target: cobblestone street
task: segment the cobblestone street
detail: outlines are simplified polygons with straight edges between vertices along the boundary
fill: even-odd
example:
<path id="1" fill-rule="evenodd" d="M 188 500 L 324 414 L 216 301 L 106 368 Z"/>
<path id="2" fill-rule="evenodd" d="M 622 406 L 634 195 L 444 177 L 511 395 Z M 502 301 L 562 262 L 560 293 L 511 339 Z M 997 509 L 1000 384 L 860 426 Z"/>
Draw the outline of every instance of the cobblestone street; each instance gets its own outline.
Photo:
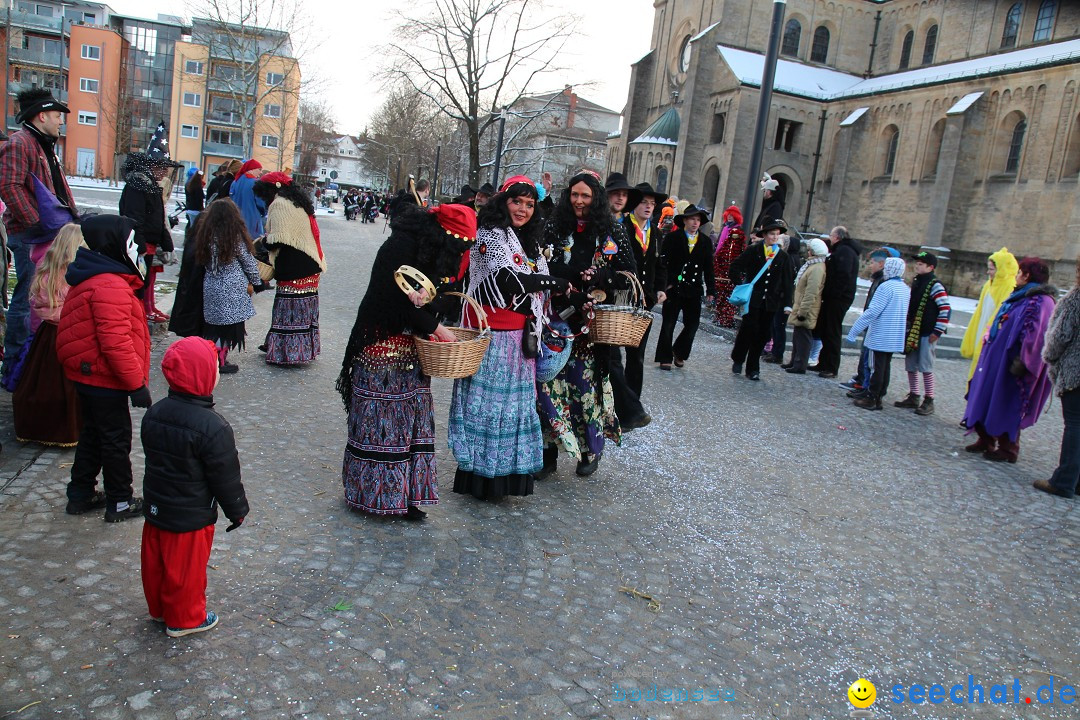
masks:
<path id="1" fill-rule="evenodd" d="M 596 476 L 580 479 L 565 455 L 556 476 L 537 483 L 535 495 L 491 504 L 451 493 L 454 463 L 445 443 L 451 382 L 435 380 L 441 501 L 421 524 L 370 517 L 346 509 L 339 472 L 346 438 L 345 412 L 333 385 L 384 226 L 346 222 L 340 215 L 319 218 L 329 266 L 321 285 L 322 356 L 306 369 L 269 368 L 257 349 L 269 324 L 272 293 L 259 295 L 237 375 L 223 377 L 214 397 L 236 433 L 251 513 L 240 530 L 227 534 L 219 523 L 209 574 L 208 600 L 222 624 L 208 633 L 172 640 L 147 615 L 139 573 L 140 521 L 106 525 L 98 514 L 67 516 L 64 493 L 74 451 L 19 445 L 12 432 L 10 394 L 0 394 L 0 715 L 16 718 L 533 718 L 840 718 L 851 712 L 846 689 L 861 676 L 877 685 L 876 716 L 888 718 L 1077 718 L 1079 711 L 1056 696 L 1062 685 L 1080 686 L 1080 627 L 1077 623 L 1080 502 L 1043 495 L 1030 487 L 1056 467 L 1062 424 L 1058 400 L 1024 437 L 1018 464 L 994 464 L 963 452 L 962 399 L 967 361 L 939 360 L 937 414 L 924 418 L 891 405 L 907 391 L 901 358 L 896 361 L 887 409 L 873 414 L 853 407 L 835 381 L 764 367 L 760 384 L 730 373 L 729 342 L 702 331 L 686 368 L 669 373 L 646 367 L 644 402 L 655 420 L 607 450 Z M 892 686 L 968 684 L 969 674 L 988 691 L 984 705 L 892 703 Z M 704 692 L 700 701 L 629 701 L 629 693 L 653 690 Z M 156 400 L 166 395 L 159 359 L 173 336 L 155 334 L 151 391 Z M 1021 682 L 1020 704 L 989 704 L 990 687 Z M 137 433 L 143 410 L 133 410 L 136 491 L 140 494 L 143 459 Z M 1056 703 L 1027 707 L 1023 699 L 1053 681 Z M 840 379 L 850 376 L 856 358 L 845 355 Z"/>

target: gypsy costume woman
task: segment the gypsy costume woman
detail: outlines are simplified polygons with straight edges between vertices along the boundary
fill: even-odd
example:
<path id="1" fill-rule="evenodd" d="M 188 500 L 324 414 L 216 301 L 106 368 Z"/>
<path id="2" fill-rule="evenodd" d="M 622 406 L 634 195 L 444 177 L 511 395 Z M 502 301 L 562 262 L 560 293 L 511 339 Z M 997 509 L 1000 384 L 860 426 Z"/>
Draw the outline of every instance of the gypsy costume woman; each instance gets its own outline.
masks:
<path id="1" fill-rule="evenodd" d="M 570 359 L 553 381 L 538 385 L 538 402 L 545 429 L 544 472 L 554 472 L 559 447 L 578 461 L 577 474 L 585 476 L 595 472 L 605 445 L 605 438 L 621 444 L 621 428 L 615 412 L 611 385 L 606 366 L 607 348 L 597 351 L 587 333 L 575 338 Z M 595 176 L 585 172 L 571 178 L 545 228 L 543 244 L 546 252 L 552 253 L 549 263 L 550 273 L 590 290 L 599 289 L 611 298 L 616 289 L 627 287 L 628 283 L 616 271 L 637 272 L 630 244 L 621 226 L 611 216 L 605 192 Z M 591 299 L 584 292 L 573 292 L 553 305 L 559 314 L 573 306 L 570 326 L 577 331 L 587 323 L 583 307 Z M 592 198 L 586 207 L 577 211 L 571 197 L 577 196 L 576 207 L 581 207 L 582 190 L 587 189 Z"/>
<path id="2" fill-rule="evenodd" d="M 720 327 L 734 328 L 737 308 L 729 303 L 728 299 L 735 286 L 729 277 L 732 262 L 742 254 L 746 247 L 746 237 L 741 227 L 743 220 L 742 214 L 737 206 L 731 205 L 722 214 L 723 223 L 713 261 L 716 290 L 715 305 L 715 323 Z"/>
<path id="3" fill-rule="evenodd" d="M 267 364 L 288 366 L 305 364 L 315 359 L 321 351 L 318 286 L 321 272 L 327 270 L 313 204 L 304 191 L 293 185 L 291 178 L 283 173 L 275 172 L 264 175 L 254 183 L 255 195 L 268 205 L 265 242 L 274 271 L 276 289 L 270 328 L 261 349 L 265 351 Z"/>
<path id="4" fill-rule="evenodd" d="M 472 209 L 448 204 L 427 212 L 414 207 L 401 209 L 391 223 L 392 233 L 377 253 L 364 299 L 360 304 L 336 386 L 348 413 L 348 440 L 344 454 L 342 475 L 346 504 L 372 514 L 393 514 L 421 518 L 419 506 L 437 504 L 434 414 L 429 378 L 422 371 L 411 335 L 427 337 L 440 328 L 435 309 L 430 305 L 417 308 L 395 283 L 394 273 L 401 265 L 413 266 L 442 287 L 456 281 L 465 253 L 476 232 L 476 216 Z"/>
<path id="5" fill-rule="evenodd" d="M 547 291 L 564 292 L 570 284 L 564 279 L 549 277 L 547 261 L 540 253 L 537 241 L 542 222 L 535 210 L 537 189 L 526 177 L 510 177 L 501 193 L 495 195 L 481 208 L 477 241 L 469 253 L 469 281 L 467 293 L 481 304 L 493 331 L 492 339 L 477 374 L 455 381 L 449 420 L 449 444 L 458 464 L 453 491 L 495 501 L 506 495 L 528 495 L 533 493 L 534 476 L 543 466 L 541 425 L 536 409 L 536 382 L 535 353 L 526 353 L 522 346 L 538 347 Z M 529 218 L 522 226 L 515 227 L 507 203 L 529 207 Z"/>
<path id="6" fill-rule="evenodd" d="M 989 336 L 981 351 L 976 371 L 969 384 L 968 400 L 964 418 L 966 425 L 978 434 L 978 441 L 964 448 L 970 452 L 982 452 L 987 459 L 1014 463 L 1018 460 L 1020 432 L 1036 423 L 1053 389 L 1048 368 L 1042 357 L 1044 340 L 1055 306 L 1056 288 L 1046 283 L 1050 273 L 1041 261 L 1025 259 L 1019 264 L 1018 287 L 1001 305 L 989 328 Z"/>

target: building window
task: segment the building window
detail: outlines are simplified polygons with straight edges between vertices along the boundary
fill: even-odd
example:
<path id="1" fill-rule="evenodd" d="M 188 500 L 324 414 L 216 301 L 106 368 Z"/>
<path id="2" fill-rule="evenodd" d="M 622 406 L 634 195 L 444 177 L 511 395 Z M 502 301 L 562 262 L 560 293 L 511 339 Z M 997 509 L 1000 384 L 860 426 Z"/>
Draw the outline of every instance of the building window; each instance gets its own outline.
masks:
<path id="1" fill-rule="evenodd" d="M 214 143 L 219 143 L 227 145 L 233 145 L 238 146 L 242 145 L 241 133 L 237 132 L 213 129 L 209 129 L 207 136 L 207 141 Z"/>
<path id="2" fill-rule="evenodd" d="M 83 44 L 81 47 L 81 58 L 91 60 L 100 60 L 101 56 L 101 50 L 100 46 Z"/>
<path id="3" fill-rule="evenodd" d="M 185 125 L 181 125 L 181 137 L 190 138 L 199 138 L 199 127 L 194 125 Z"/>
<path id="4" fill-rule="evenodd" d="M 1007 14 L 1001 42 L 1001 48 L 1010 48 L 1015 47 L 1020 29 L 1022 17 L 1022 3 L 1018 2 L 1013 4 Z"/>
<path id="5" fill-rule="evenodd" d="M 657 191 L 662 193 L 666 192 L 666 186 L 668 179 L 668 170 L 662 166 L 656 169 L 655 176 L 655 186 Z"/>
<path id="6" fill-rule="evenodd" d="M 203 75 L 204 71 L 204 66 L 201 61 L 187 60 L 185 63 L 185 74 Z"/>
<path id="7" fill-rule="evenodd" d="M 790 19 L 785 26 L 780 54 L 797 58 L 801 37 L 801 25 L 796 19 Z"/>
<path id="8" fill-rule="evenodd" d="M 928 65 L 933 63 L 935 54 L 938 37 L 938 25 L 932 25 L 926 32 L 922 61 L 922 65 Z"/>
<path id="9" fill-rule="evenodd" d="M 1033 35 L 1033 41 L 1038 42 L 1051 39 L 1056 8 L 1056 4 L 1055 0 L 1043 0 L 1039 8 Z"/>
<path id="10" fill-rule="evenodd" d="M 773 148 L 776 150 L 782 150 L 787 152 L 791 152 L 794 145 L 796 136 L 801 124 L 796 122 L 780 118 L 777 125 Z"/>
<path id="11" fill-rule="evenodd" d="M 936 177 L 940 159 L 940 155 L 946 123 L 946 118 L 941 118 L 936 122 L 931 131 L 927 146 L 927 150 L 924 160 L 922 177 L 929 179 Z"/>
<path id="12" fill-rule="evenodd" d="M 191 107 L 201 107 L 201 94 L 195 93 L 185 92 L 183 96 L 183 105 Z"/>
<path id="13" fill-rule="evenodd" d="M 281 84 L 284 80 L 284 75 L 279 73 L 272 72 L 268 72 L 266 76 L 266 84 L 269 86 L 276 86 Z"/>
<path id="14" fill-rule="evenodd" d="M 78 124 L 92 126 L 97 126 L 97 112 L 79 111 L 78 116 Z"/>
<path id="15" fill-rule="evenodd" d="M 883 135 L 884 145 L 884 154 L 882 166 L 882 176 L 891 177 L 894 173 L 899 140 L 899 132 L 898 127 L 894 125 L 890 125 L 886 129 Z"/>
<path id="16" fill-rule="evenodd" d="M 910 30 L 905 34 L 902 44 L 901 55 L 899 65 L 900 70 L 906 69 L 910 66 L 910 62 L 914 38 L 914 31 Z"/>
<path id="17" fill-rule="evenodd" d="M 266 104 L 264 107 L 264 116 L 271 118 L 281 118 L 282 106 L 277 104 Z"/>
<path id="18" fill-rule="evenodd" d="M 37 4 L 35 7 L 35 14 L 39 16 L 46 17 L 53 17 L 53 9 L 50 5 Z"/>
<path id="19" fill-rule="evenodd" d="M 1021 116 L 1013 128 L 1011 133 L 1005 167 L 1005 174 L 1016 174 L 1019 169 L 1024 138 L 1026 131 L 1026 120 Z"/>
<path id="20" fill-rule="evenodd" d="M 96 13 L 83 12 L 83 22 L 87 24 L 96 24 Z"/>
<path id="21" fill-rule="evenodd" d="M 261 135 L 261 146 L 265 148 L 278 148 L 279 140 L 277 136 L 269 135 Z"/>
<path id="22" fill-rule="evenodd" d="M 1075 179 L 1080 178 L 1080 114 L 1073 121 L 1073 130 L 1067 148 L 1064 168 L 1063 177 Z"/>
<path id="23" fill-rule="evenodd" d="M 824 64 L 827 60 L 830 38 L 830 31 L 824 26 L 819 26 L 814 33 L 810 58 L 811 62 L 815 62 Z"/>
<path id="24" fill-rule="evenodd" d="M 98 93 L 99 81 L 95 79 L 85 78 L 80 78 L 80 91 L 90 93 Z"/>
<path id="25" fill-rule="evenodd" d="M 228 81 L 236 79 L 239 75 L 239 70 L 236 66 L 226 65 L 215 65 L 213 69 L 213 77 L 217 79 Z"/>

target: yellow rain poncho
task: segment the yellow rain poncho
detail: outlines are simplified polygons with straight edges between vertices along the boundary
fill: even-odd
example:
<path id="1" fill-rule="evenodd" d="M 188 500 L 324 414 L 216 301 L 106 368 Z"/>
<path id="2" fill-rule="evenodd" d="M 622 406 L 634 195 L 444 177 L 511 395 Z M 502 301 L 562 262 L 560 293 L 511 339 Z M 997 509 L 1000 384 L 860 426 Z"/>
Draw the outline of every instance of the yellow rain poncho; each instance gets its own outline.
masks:
<path id="1" fill-rule="evenodd" d="M 983 343 L 983 339 L 989 324 L 995 316 L 1001 304 L 1015 288 L 1015 277 L 1019 268 L 1017 260 L 1005 247 L 989 256 L 989 260 L 994 263 L 997 269 L 993 278 L 987 280 L 981 290 L 979 299 L 962 341 L 961 352 L 963 357 L 972 359 L 968 373 L 968 380 L 970 380 L 977 366 Z"/>

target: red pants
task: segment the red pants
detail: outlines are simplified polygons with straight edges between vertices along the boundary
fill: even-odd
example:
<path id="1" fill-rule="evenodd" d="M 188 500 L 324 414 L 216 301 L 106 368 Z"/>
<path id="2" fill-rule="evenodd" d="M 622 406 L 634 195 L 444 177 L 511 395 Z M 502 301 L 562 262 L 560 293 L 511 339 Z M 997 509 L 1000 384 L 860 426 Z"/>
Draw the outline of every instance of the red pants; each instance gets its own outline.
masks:
<path id="1" fill-rule="evenodd" d="M 178 533 L 162 530 L 147 522 L 143 527 L 141 554 L 142 582 L 150 616 L 156 618 L 164 618 L 167 628 L 192 628 L 202 624 L 206 617 L 207 564 L 210 556 L 215 528 L 213 524 L 192 532 Z"/>

